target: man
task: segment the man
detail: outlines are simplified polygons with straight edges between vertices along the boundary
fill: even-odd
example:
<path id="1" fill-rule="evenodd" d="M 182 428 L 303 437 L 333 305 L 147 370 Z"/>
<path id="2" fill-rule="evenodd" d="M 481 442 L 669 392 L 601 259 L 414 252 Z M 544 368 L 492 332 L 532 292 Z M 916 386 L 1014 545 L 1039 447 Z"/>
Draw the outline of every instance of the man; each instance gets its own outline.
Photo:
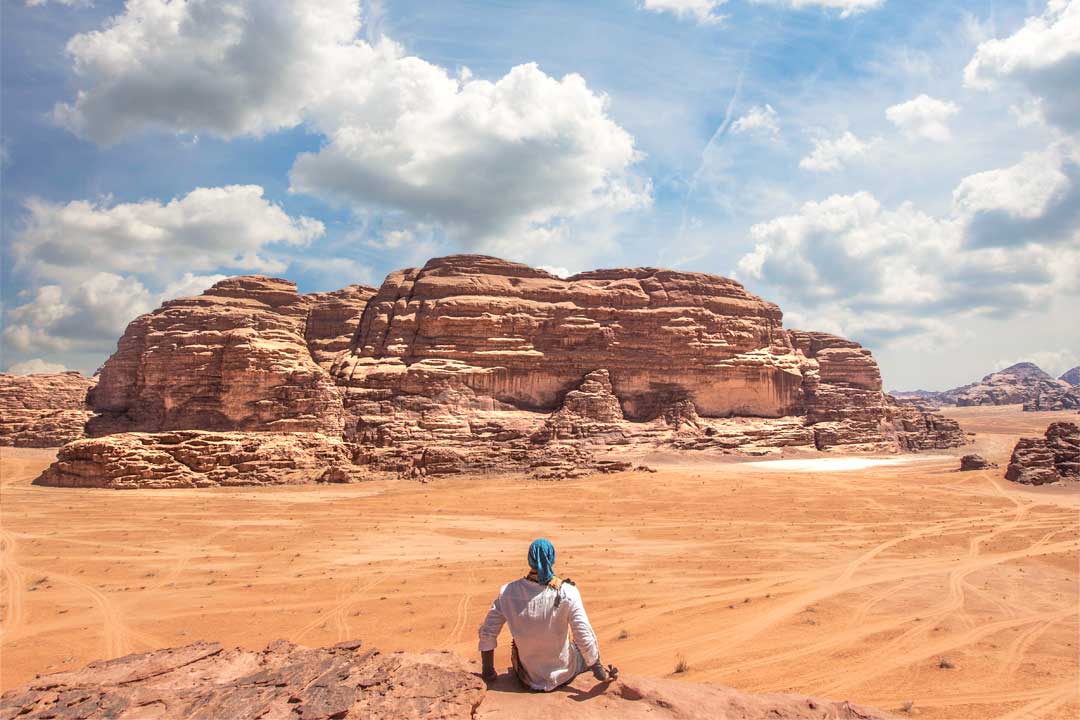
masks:
<path id="1" fill-rule="evenodd" d="M 484 678 L 490 680 L 498 677 L 494 665 L 494 652 L 503 624 L 509 623 L 512 639 L 512 664 L 519 679 L 530 689 L 546 692 L 553 690 L 569 682 L 586 669 L 591 669 L 597 680 L 606 681 L 610 677 L 600 660 L 596 637 L 588 618 L 579 592 L 571 580 L 558 578 L 554 573 L 555 549 L 548 540 L 541 538 L 531 544 L 528 553 L 529 575 L 503 586 L 479 630 L 479 642 Z"/>

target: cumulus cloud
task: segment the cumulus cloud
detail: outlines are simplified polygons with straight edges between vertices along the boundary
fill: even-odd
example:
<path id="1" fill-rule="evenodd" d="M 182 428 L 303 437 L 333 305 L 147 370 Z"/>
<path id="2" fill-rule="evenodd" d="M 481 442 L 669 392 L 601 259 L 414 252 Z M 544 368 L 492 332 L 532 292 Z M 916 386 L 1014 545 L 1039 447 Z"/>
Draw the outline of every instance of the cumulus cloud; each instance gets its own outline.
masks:
<path id="1" fill-rule="evenodd" d="M 933 98 L 924 93 L 913 99 L 887 108 L 885 117 L 909 137 L 944 142 L 951 138 L 951 132 L 948 123 L 949 119 L 959 111 L 959 107 L 954 103 Z"/>
<path id="2" fill-rule="evenodd" d="M 257 135 L 300 124 L 305 105 L 333 90 L 334 72 L 359 27 L 359 3 L 348 0 L 320 2 L 261 2 L 253 0 L 188 0 L 181 2 L 134 0 L 100 30 L 75 35 L 66 46 L 81 88 L 73 102 L 56 105 L 53 119 L 76 134 L 102 144 L 111 144 L 148 127 L 183 133 L 210 132 L 228 138 L 249 134 Z"/>
<path id="3" fill-rule="evenodd" d="M 875 138 L 865 142 L 849 131 L 833 140 L 823 139 L 814 140 L 814 148 L 810 154 L 802 158 L 799 164 L 800 168 L 816 172 L 829 172 L 838 170 L 848 162 L 865 156 L 880 140 Z"/>
<path id="4" fill-rule="evenodd" d="M 33 358 L 28 360 L 12 364 L 7 368 L 6 372 L 16 375 L 24 375 L 42 373 L 55 373 L 64 372 L 69 369 L 61 363 L 50 362 L 40 358 Z"/>
<path id="5" fill-rule="evenodd" d="M 168 298 L 195 295 L 226 276 L 211 272 L 223 267 L 243 271 L 282 272 L 289 262 L 276 254 L 279 249 L 302 247 L 324 233 L 323 224 L 305 217 L 292 217 L 263 197 L 263 188 L 256 186 L 230 186 L 198 189 L 166 203 L 154 201 L 123 203 L 76 201 L 60 205 L 34 197 L 26 202 L 26 216 L 10 244 L 15 268 L 31 284 L 20 304 L 5 310 L 4 349 L 21 354 L 40 352 L 107 352 L 129 321 Z"/>
<path id="6" fill-rule="evenodd" d="M 870 10 L 880 8 L 885 4 L 885 0 L 754 0 L 755 2 L 781 5 L 794 9 L 821 8 L 840 11 L 840 16 L 846 18 Z"/>
<path id="7" fill-rule="evenodd" d="M 164 203 L 152 200 L 130 203 L 75 201 L 63 205 L 36 198 L 27 200 L 25 223 L 10 246 L 17 267 L 38 279 L 69 280 L 82 276 L 88 268 L 114 273 L 167 274 L 177 267 L 196 272 L 224 267 L 279 273 L 286 265 L 266 250 L 275 244 L 302 246 L 323 235 L 323 223 L 303 216 L 294 218 L 263 197 L 263 188 L 249 184 L 212 188 L 197 188 L 183 197 Z"/>
<path id="8" fill-rule="evenodd" d="M 1019 162 L 1011 166 L 973 174 L 963 179 L 953 193 L 954 213 L 964 220 L 967 235 L 971 243 L 978 246 L 1013 245 L 1037 240 L 1052 243 L 1070 240 L 1080 241 L 1080 186 L 1080 164 L 1068 142 L 1057 142 L 1042 152 L 1026 153 Z"/>
<path id="9" fill-rule="evenodd" d="M 1049 122 L 1071 132 L 1080 130 L 1080 94 L 1076 89 L 1080 81 L 1080 0 L 1050 0 L 1043 14 L 1028 18 L 1022 28 L 1007 38 L 986 40 L 980 44 L 964 71 L 964 80 L 968 86 L 981 89 L 992 89 L 1003 83 L 1014 84 L 1026 89 L 1040 101 L 1038 107 Z"/>
<path id="10" fill-rule="evenodd" d="M 451 77 L 444 69 L 403 54 L 398 46 L 384 42 L 366 52 L 357 73 L 349 73 L 340 94 L 317 110 L 316 123 L 331 140 L 318 152 L 299 155 L 290 174 L 292 190 L 318 196 L 359 209 L 387 206 L 405 211 L 415 219 L 440 223 L 451 237 L 473 247 L 490 248 L 502 238 L 525 235 L 555 221 L 600 210 L 619 212 L 650 203 L 650 185 L 629 171 L 638 158 L 632 137 L 606 115 L 607 99 L 590 91 L 582 77 L 573 74 L 556 81 L 531 64 L 516 67 L 495 83 Z"/>
<path id="11" fill-rule="evenodd" d="M 78 34 L 67 44 L 81 88 L 73 102 L 56 105 L 54 119 L 79 135 L 106 145 L 149 128 L 185 133 L 208 132 L 227 138 L 265 133 L 305 123 L 328 139 L 320 151 L 299 156 L 290 174 L 292 189 L 364 212 L 376 208 L 403 211 L 419 222 L 439 222 L 453 238 L 480 247 L 500 237 L 537 230 L 563 219 L 640 207 L 652 201 L 650 184 L 631 170 L 640 157 L 632 137 L 607 115 L 607 98 L 590 90 L 581 75 L 552 78 L 532 64 L 517 66 L 495 82 L 472 78 L 466 69 L 456 74 L 411 55 L 391 40 L 361 41 L 359 4 L 353 0 L 263 2 L 252 0 L 166 2 L 162 0 L 138 0 L 96 32 Z"/>
<path id="12" fill-rule="evenodd" d="M 779 134 L 779 116 L 771 105 L 767 104 L 763 106 L 754 106 L 744 115 L 740 117 L 732 123 L 731 132 L 737 134 L 751 133 L 775 137 Z"/>
<path id="13" fill-rule="evenodd" d="M 767 285 L 806 317 L 830 317 L 845 333 L 875 343 L 913 334 L 936 332 L 934 325 L 950 314 L 1011 315 L 1037 306 L 1062 293 L 1076 293 L 1075 278 L 1080 270 L 1080 243 L 1057 247 L 1034 242 L 1019 243 L 1010 247 L 979 247 L 967 242 L 967 217 L 935 218 L 906 203 L 894 209 L 884 208 L 871 193 L 861 192 L 850 195 L 834 195 L 820 202 L 808 202 L 796 213 L 752 226 L 753 250 L 740 259 L 736 274 L 746 281 Z"/>
<path id="14" fill-rule="evenodd" d="M 723 21 L 724 16 L 717 13 L 718 8 L 725 4 L 728 0 L 643 0 L 642 9 L 658 12 L 668 12 L 681 19 L 691 19 L 701 24 L 715 24 Z"/>

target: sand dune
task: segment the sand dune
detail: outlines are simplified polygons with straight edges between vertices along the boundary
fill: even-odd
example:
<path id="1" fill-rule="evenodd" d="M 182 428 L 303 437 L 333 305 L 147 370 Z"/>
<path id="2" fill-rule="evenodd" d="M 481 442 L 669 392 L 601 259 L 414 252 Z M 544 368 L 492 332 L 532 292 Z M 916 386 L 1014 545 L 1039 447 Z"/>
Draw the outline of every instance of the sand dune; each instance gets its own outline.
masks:
<path id="1" fill-rule="evenodd" d="M 1080 487 L 1020 488 L 1001 480 L 1001 470 L 956 473 L 957 455 L 974 450 L 1003 465 L 1018 434 L 1036 434 L 1066 413 L 1027 413 L 1000 407 L 949 410 L 978 441 L 951 454 L 839 470 L 850 461 L 838 456 L 794 466 L 723 462 L 661 466 L 656 474 L 632 473 L 551 483 L 502 478 L 440 480 L 426 485 L 403 481 L 344 486 L 118 492 L 31 487 L 29 482 L 51 460 L 51 452 L 5 449 L 2 458 L 3 688 L 12 687 L 41 672 L 77 667 L 97 658 L 206 639 L 255 648 L 278 636 L 318 646 L 359 636 L 377 647 L 416 650 L 447 648 L 472 657 L 476 628 L 499 585 L 522 574 L 524 548 L 533 536 L 546 535 L 559 547 L 559 569 L 577 581 L 598 632 L 604 660 L 638 675 L 671 676 L 677 653 L 691 666 L 676 678 L 719 683 L 754 692 L 790 692 L 846 699 L 894 711 L 909 701 L 923 718 L 1062 718 L 1080 714 L 1078 635 L 1080 631 Z M 496 657 L 506 664 L 508 637 Z"/>

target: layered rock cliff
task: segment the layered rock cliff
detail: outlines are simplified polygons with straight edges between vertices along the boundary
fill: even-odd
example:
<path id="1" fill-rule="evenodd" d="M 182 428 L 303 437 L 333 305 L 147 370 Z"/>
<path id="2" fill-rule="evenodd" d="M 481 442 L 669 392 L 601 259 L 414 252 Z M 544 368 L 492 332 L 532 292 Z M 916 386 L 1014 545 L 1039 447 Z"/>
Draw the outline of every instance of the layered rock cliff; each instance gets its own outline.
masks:
<path id="1" fill-rule="evenodd" d="M 90 405 L 98 414 L 87 427 L 91 436 L 126 431 L 152 432 L 177 429 L 283 431 L 308 431 L 340 436 L 344 421 L 339 390 L 320 365 L 350 336 L 370 290 L 356 285 L 337 293 L 298 295 L 293 282 L 256 275 L 223 280 L 198 297 L 173 300 L 132 322 L 101 371 L 99 383 L 90 395 Z"/>
<path id="2" fill-rule="evenodd" d="M 94 381 L 76 372 L 63 372 L 22 375 L 0 373 L 0 446 L 33 447 L 57 447 L 83 436 L 85 425 L 92 414 L 86 400 L 88 391 L 94 386 Z"/>
<path id="3" fill-rule="evenodd" d="M 466 255 L 432 259 L 424 267 L 391 273 L 378 290 L 355 285 L 337 292 L 300 295 L 289 281 L 259 276 L 228 278 L 197 297 L 171 301 L 132 322 L 103 369 L 89 402 L 98 414 L 88 425 L 89 435 L 188 430 L 223 432 L 313 432 L 355 444 L 354 460 L 373 469 L 419 476 L 464 470 L 533 470 L 547 476 L 623 468 L 629 462 L 616 451 L 664 447 L 762 454 L 785 447 L 890 452 L 960 445 L 964 440 L 956 424 L 919 407 L 900 407 L 883 393 L 879 369 L 870 352 L 853 342 L 829 334 L 784 329 L 778 307 L 753 295 L 735 281 L 711 275 L 646 268 L 593 271 L 563 279 L 534 268 L 489 257 Z M 145 438 L 120 438 L 117 447 L 146 448 Z M 112 477 L 115 471 L 102 467 L 81 476 Z"/>
<path id="4" fill-rule="evenodd" d="M 1055 379 L 1032 362 L 1021 362 L 983 377 L 981 381 L 938 393 L 935 399 L 942 403 L 966 406 L 1022 404 L 1027 411 L 1073 409 L 1080 408 L 1080 389 L 1075 388 L 1063 379 Z"/>
<path id="5" fill-rule="evenodd" d="M 0 697 L 0 718 L 52 718 L 60 720 L 91 718 L 161 718 L 165 719 L 228 718 L 239 720 L 262 718 L 404 720 L 468 720 L 515 717 L 567 717 L 617 720 L 640 717 L 691 720 L 714 718 L 817 720 L 886 720 L 887 714 L 854 704 L 790 695 L 751 695 L 728 688 L 646 678 L 625 678 L 598 685 L 587 671 L 562 693 L 526 693 L 506 674 L 489 687 L 467 663 L 447 652 L 384 654 L 351 640 L 326 648 L 306 648 L 279 639 L 259 652 L 205 642 L 131 655 L 41 677 Z"/>

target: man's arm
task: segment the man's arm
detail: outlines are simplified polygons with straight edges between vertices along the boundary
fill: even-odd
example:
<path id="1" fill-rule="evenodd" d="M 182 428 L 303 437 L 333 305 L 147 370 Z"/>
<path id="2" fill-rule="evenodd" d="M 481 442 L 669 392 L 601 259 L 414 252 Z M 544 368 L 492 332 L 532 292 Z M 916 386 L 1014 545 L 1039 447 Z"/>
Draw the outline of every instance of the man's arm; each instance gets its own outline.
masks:
<path id="1" fill-rule="evenodd" d="M 586 612 L 579 592 L 574 588 L 572 592 L 567 592 L 567 599 L 569 607 L 569 622 L 574 642 L 581 653 L 587 666 L 592 667 L 598 664 L 600 659 L 597 639 Z"/>
<path id="2" fill-rule="evenodd" d="M 494 651 L 497 646 L 497 639 L 506 620 L 498 606 L 499 597 L 493 603 L 479 630 L 479 650 L 481 654 L 482 666 L 482 676 L 486 679 L 493 679 L 498 676 L 494 666 Z"/>

